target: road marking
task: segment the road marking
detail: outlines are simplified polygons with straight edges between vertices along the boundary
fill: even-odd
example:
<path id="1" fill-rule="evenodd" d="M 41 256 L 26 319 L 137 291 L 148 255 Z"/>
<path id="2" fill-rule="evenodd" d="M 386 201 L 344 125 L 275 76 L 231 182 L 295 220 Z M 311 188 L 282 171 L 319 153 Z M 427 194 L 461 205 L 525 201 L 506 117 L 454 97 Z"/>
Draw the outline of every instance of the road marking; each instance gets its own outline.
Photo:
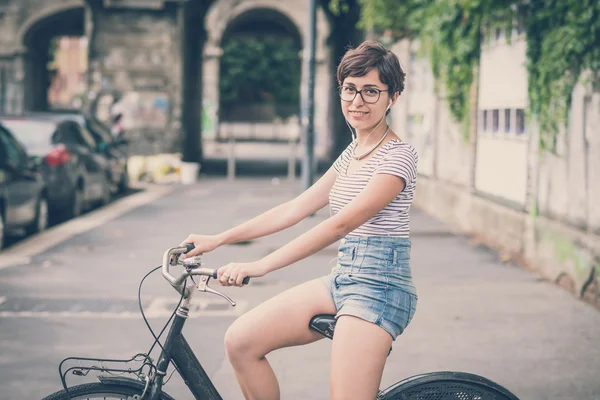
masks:
<path id="1" fill-rule="evenodd" d="M 92 229 L 118 217 L 126 212 L 154 201 L 172 191 L 172 187 L 166 186 L 148 186 L 142 192 L 127 196 L 99 209 L 87 213 L 77 218 L 67 221 L 36 235 L 29 237 L 0 253 L 0 270 L 7 268 L 30 263 L 32 257 L 74 236 Z"/>
<path id="2" fill-rule="evenodd" d="M 49 302 L 44 299 L 30 300 L 28 304 L 21 301 L 6 302 L 6 297 L 0 297 L 0 318 L 67 318 L 90 319 L 142 319 L 140 310 L 132 311 L 134 302 L 138 302 L 131 299 L 131 304 L 120 302 L 120 307 L 128 310 L 118 311 L 119 305 L 110 308 L 118 308 L 114 311 L 94 311 L 88 298 L 78 303 L 76 298 L 64 303 L 69 307 L 48 311 L 36 310 L 38 301 L 46 306 Z M 249 302 L 245 300 L 238 301 L 234 308 L 226 300 L 205 298 L 192 300 L 188 318 L 225 317 L 236 317 L 249 310 Z M 144 306 L 144 313 L 147 319 L 166 319 L 170 317 L 178 303 L 178 299 L 157 297 L 152 300 L 149 304 Z M 14 311 L 9 308 L 18 309 Z"/>
<path id="3" fill-rule="evenodd" d="M 96 319 L 129 319 L 142 320 L 141 313 L 127 312 L 99 312 L 97 313 L 88 311 L 80 312 L 34 312 L 30 311 L 12 312 L 0 311 L 0 318 L 38 318 L 45 319 L 59 318 Z M 213 317 L 236 317 L 242 314 L 238 311 L 229 312 L 221 311 L 201 311 L 192 313 L 187 317 L 190 319 Z M 146 319 L 155 319 L 159 318 L 164 319 L 169 318 L 173 310 L 162 313 L 153 313 L 149 316 L 146 312 Z M 243 305 L 241 301 L 236 308 Z"/>

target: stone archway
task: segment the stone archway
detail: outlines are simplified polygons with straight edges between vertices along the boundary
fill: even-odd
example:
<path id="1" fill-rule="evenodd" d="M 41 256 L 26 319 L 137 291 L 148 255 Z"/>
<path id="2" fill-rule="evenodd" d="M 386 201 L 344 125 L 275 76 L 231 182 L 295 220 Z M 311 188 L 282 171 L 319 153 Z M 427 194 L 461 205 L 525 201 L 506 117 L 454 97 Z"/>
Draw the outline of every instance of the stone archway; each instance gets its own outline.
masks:
<path id="1" fill-rule="evenodd" d="M 308 35 L 308 9 L 304 3 L 293 0 L 251 0 L 238 3 L 231 0 L 223 0 L 214 4 L 208 12 L 206 20 L 207 40 L 205 48 L 203 67 L 203 86 L 204 90 L 203 109 L 203 141 L 216 137 L 220 122 L 219 94 L 220 59 L 223 54 L 222 42 L 239 27 L 257 20 L 271 22 L 291 37 L 295 36 L 300 48 L 299 61 L 301 65 L 300 96 L 302 105 L 304 101 L 308 78 L 302 58 L 308 52 L 304 47 L 305 39 Z M 319 99 L 315 119 L 316 132 L 317 136 L 315 154 L 322 156 L 326 154 L 331 144 L 331 136 L 327 129 L 327 118 L 330 107 L 329 91 L 333 88 L 334 83 L 328 75 L 330 60 L 325 41 L 329 35 L 330 28 L 324 13 L 319 8 L 317 19 L 317 60 L 315 97 Z"/>
<path id="2" fill-rule="evenodd" d="M 61 36 L 70 36 L 85 37 L 85 6 L 83 0 L 72 0 L 59 4 L 51 4 L 34 13 L 20 26 L 16 36 L 16 42 L 19 46 L 22 59 L 22 72 L 24 76 L 23 85 L 23 110 L 43 111 L 48 109 L 48 92 L 50 85 L 50 75 L 48 71 L 49 52 L 51 43 L 54 38 Z"/>
<path id="3" fill-rule="evenodd" d="M 294 116 L 298 118 L 300 110 L 300 86 L 302 38 L 296 26 L 288 17 L 272 9 L 254 8 L 239 15 L 229 23 L 222 37 L 221 47 L 224 51 L 221 57 L 219 83 L 220 88 L 219 99 L 219 121 L 224 122 L 269 122 L 275 119 L 284 120 Z"/>

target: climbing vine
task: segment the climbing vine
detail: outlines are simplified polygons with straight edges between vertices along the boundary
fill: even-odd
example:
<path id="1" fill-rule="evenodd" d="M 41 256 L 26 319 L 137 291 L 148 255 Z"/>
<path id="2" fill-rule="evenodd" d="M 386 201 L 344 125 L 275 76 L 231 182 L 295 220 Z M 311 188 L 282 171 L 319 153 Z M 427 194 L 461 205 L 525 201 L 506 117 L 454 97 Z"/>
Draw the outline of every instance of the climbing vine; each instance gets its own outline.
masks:
<path id="1" fill-rule="evenodd" d="M 552 151 L 556 151 L 556 141 L 561 128 L 567 125 L 572 93 L 576 85 L 581 79 L 583 73 L 589 71 L 596 90 L 598 90 L 598 74 L 600 70 L 600 3 L 596 0 L 538 0 L 529 2 L 528 7 L 523 7 L 528 48 L 527 52 L 530 112 L 538 117 L 540 129 L 540 147 Z"/>
<path id="2" fill-rule="evenodd" d="M 391 34 L 393 39 L 408 38 L 418 38 L 431 63 L 436 81 L 443 83 L 445 95 L 452 113 L 457 120 L 462 122 L 466 133 L 469 121 L 470 90 L 474 77 L 474 68 L 479 64 L 482 44 L 489 32 L 500 26 L 511 32 L 514 24 L 521 22 L 526 32 L 529 107 L 530 115 L 538 119 L 540 130 L 540 148 L 555 152 L 558 133 L 567 125 L 573 89 L 585 71 L 591 71 L 591 76 L 597 87 L 600 59 L 600 2 L 596 0 L 459 0 L 359 0 L 361 8 L 360 26 L 365 29 Z M 341 8 L 345 0 L 332 0 L 331 6 Z"/>

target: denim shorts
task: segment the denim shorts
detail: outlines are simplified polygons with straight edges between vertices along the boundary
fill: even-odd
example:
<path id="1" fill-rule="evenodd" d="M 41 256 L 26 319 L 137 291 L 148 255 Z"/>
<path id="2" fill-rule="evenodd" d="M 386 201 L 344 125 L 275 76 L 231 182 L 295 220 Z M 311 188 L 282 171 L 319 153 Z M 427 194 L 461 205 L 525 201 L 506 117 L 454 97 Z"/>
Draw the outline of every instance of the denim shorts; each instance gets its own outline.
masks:
<path id="1" fill-rule="evenodd" d="M 393 340 L 404 331 L 415 313 L 417 301 L 417 294 L 411 278 L 410 259 L 411 243 L 409 239 L 383 236 L 369 236 L 365 237 L 347 237 L 341 240 L 336 265 L 328 275 L 321 278 L 329 290 L 337 309 L 336 319 L 342 315 L 351 315 L 376 324 L 389 333 Z"/>

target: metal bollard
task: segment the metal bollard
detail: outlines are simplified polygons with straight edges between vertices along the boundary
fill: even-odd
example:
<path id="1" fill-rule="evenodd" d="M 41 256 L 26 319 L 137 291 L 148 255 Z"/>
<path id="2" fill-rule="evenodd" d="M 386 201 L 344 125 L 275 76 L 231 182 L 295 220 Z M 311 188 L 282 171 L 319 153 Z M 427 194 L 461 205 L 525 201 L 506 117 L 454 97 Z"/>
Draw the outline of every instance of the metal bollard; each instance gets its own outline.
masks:
<path id="1" fill-rule="evenodd" d="M 293 181 L 295 178 L 296 156 L 297 149 L 296 146 L 296 142 L 294 139 L 290 139 L 289 142 L 289 148 L 288 169 L 288 180 Z"/>
<path id="2" fill-rule="evenodd" d="M 231 133 L 228 142 L 228 150 L 227 173 L 227 179 L 232 182 L 235 178 L 235 139 Z"/>

